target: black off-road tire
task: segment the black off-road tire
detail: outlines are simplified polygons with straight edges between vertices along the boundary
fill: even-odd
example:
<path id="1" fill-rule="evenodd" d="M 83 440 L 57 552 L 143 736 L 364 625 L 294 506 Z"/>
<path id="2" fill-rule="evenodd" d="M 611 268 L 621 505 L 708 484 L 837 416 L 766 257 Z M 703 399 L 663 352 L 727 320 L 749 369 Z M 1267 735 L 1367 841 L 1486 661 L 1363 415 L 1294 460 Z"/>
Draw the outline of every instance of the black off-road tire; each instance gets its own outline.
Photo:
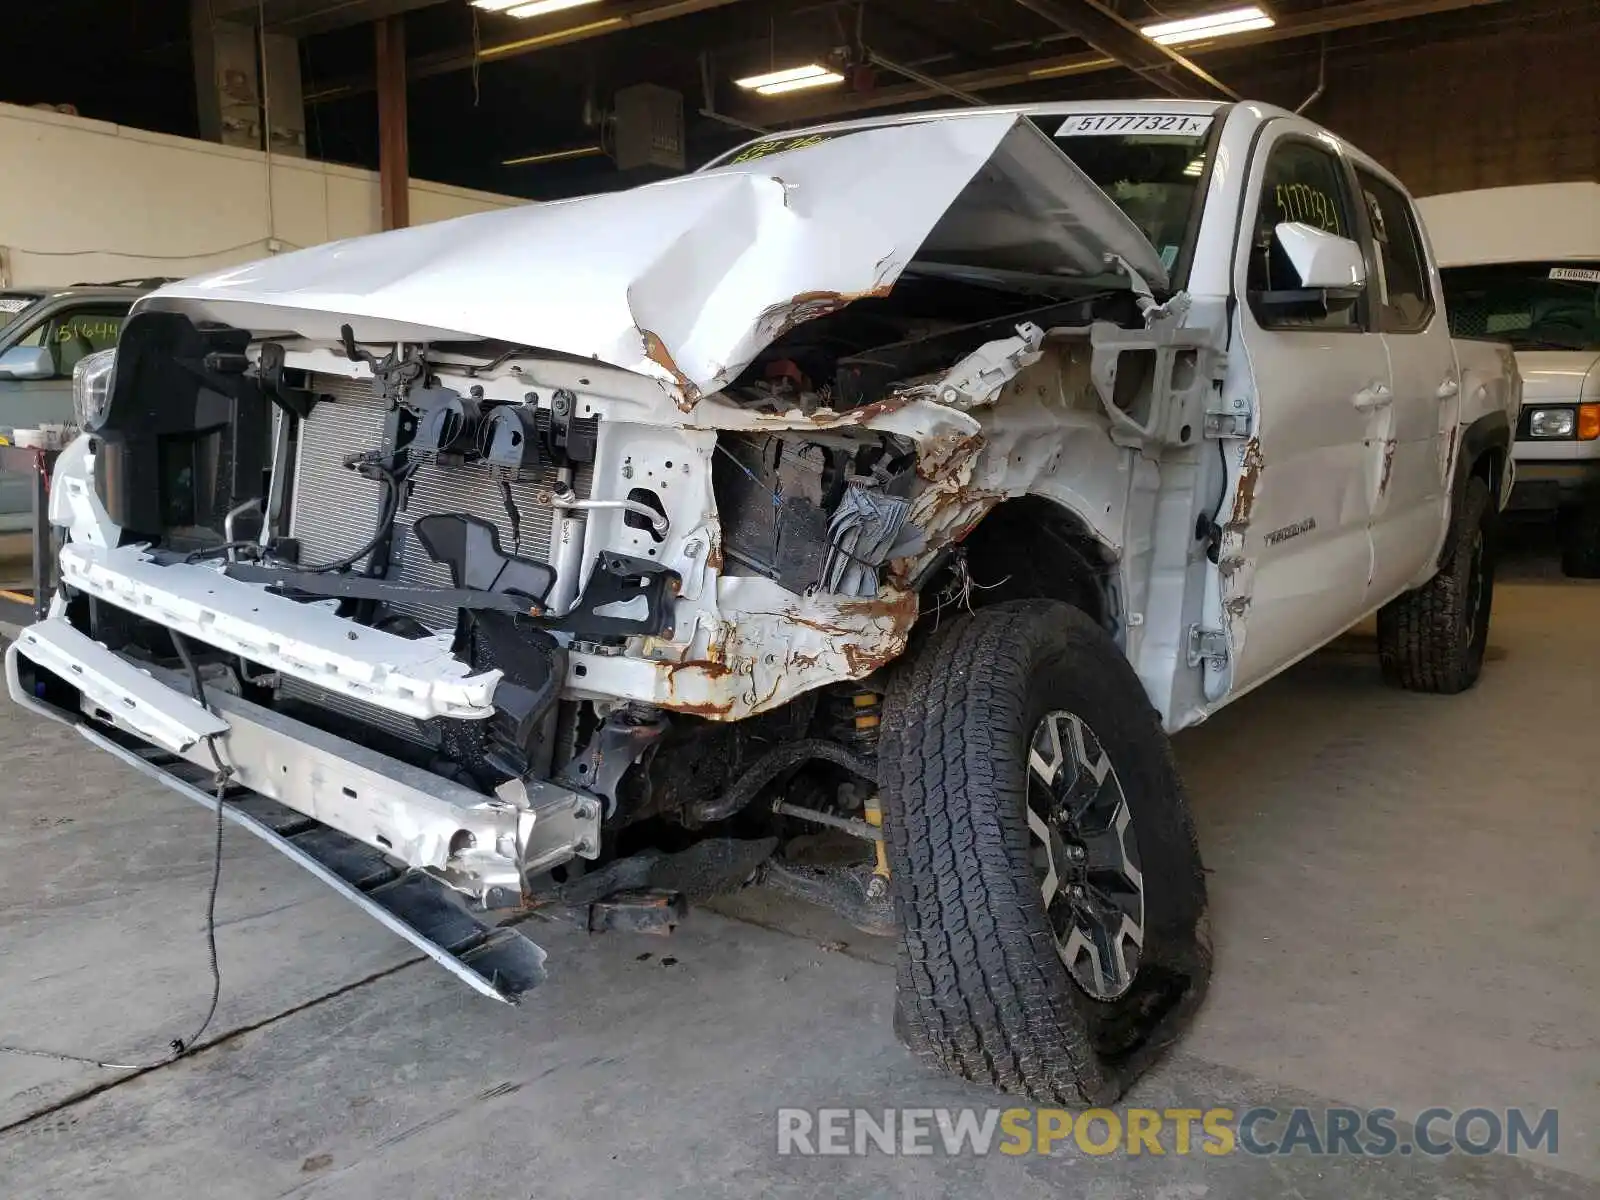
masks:
<path id="1" fill-rule="evenodd" d="M 1397 598 L 1379 610 L 1377 625 L 1381 668 L 1386 681 L 1408 690 L 1441 694 L 1456 694 L 1473 686 L 1480 676 L 1488 635 L 1494 587 L 1495 557 L 1494 536 L 1495 514 L 1489 488 L 1483 478 L 1470 479 L 1451 533 L 1452 543 L 1442 569 L 1426 584 Z"/>
<path id="2" fill-rule="evenodd" d="M 1563 573 L 1568 577 L 1586 579 L 1600 578 L 1600 498 L 1591 498 L 1584 503 L 1562 514 L 1562 551 L 1561 564 Z"/>
<path id="3" fill-rule="evenodd" d="M 1082 612 L 1058 602 L 1031 600 L 994 605 L 948 625 L 904 661 L 889 689 L 879 758 L 894 901 L 903 940 L 897 975 L 896 1033 L 913 1052 L 936 1069 L 1046 1103 L 1099 1106 L 1112 1102 L 1179 1036 L 1206 993 L 1211 963 L 1204 880 L 1188 804 L 1165 737 L 1138 678 L 1109 636 Z M 1076 715 L 1099 741 L 1124 797 L 1144 882 L 1144 938 L 1127 992 L 1112 1000 L 1094 1000 L 1066 968 L 1045 905 L 1029 844 L 1029 748 L 1041 720 L 1061 710 Z"/>

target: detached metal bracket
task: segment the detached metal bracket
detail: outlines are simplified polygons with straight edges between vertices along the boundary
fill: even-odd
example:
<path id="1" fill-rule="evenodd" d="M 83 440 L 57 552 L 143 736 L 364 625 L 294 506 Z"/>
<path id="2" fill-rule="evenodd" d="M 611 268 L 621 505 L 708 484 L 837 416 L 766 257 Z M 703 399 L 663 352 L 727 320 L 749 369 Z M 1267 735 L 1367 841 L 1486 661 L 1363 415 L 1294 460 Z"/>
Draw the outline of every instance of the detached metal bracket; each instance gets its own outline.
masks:
<path id="1" fill-rule="evenodd" d="M 1022 322 L 1015 327 L 1015 336 L 987 342 L 958 362 L 935 386 L 938 402 L 952 407 L 965 408 L 986 404 L 1007 383 L 1019 373 L 1039 360 L 1045 336 L 1045 330 L 1033 322 Z"/>
<path id="2" fill-rule="evenodd" d="M 1187 659 L 1189 667 L 1200 667 L 1205 661 L 1210 661 L 1220 667 L 1226 664 L 1231 656 L 1226 631 L 1205 629 L 1198 625 L 1190 625 L 1188 632 L 1188 644 Z"/>
<path id="3" fill-rule="evenodd" d="M 1153 290 L 1138 270 L 1122 256 L 1114 253 L 1106 253 L 1104 262 L 1118 270 L 1128 278 L 1135 302 L 1147 328 L 1169 318 L 1175 318 L 1180 324 L 1193 303 L 1187 292 L 1178 292 L 1163 303 L 1156 302 Z"/>
<path id="4" fill-rule="evenodd" d="M 1240 395 L 1228 401 L 1221 393 L 1221 389 L 1213 387 L 1204 415 L 1203 436 L 1212 439 L 1248 437 L 1252 413 L 1246 399 Z"/>

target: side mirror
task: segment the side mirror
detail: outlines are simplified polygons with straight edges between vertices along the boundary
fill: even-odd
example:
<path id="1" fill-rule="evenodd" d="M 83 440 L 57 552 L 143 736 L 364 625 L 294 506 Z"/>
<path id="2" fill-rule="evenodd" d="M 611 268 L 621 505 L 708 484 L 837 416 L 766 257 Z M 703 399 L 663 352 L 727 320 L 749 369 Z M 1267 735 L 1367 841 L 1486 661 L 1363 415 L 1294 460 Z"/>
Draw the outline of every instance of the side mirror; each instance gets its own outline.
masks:
<path id="1" fill-rule="evenodd" d="M 1303 290 L 1325 292 L 1325 299 L 1351 299 L 1359 295 L 1366 283 L 1366 268 L 1361 248 L 1356 241 L 1298 222 L 1285 222 L 1275 226 L 1275 237 L 1297 273 Z"/>
<path id="2" fill-rule="evenodd" d="M 45 380 L 53 378 L 56 373 L 54 359 L 48 347 L 15 346 L 0 355 L 0 380 Z"/>

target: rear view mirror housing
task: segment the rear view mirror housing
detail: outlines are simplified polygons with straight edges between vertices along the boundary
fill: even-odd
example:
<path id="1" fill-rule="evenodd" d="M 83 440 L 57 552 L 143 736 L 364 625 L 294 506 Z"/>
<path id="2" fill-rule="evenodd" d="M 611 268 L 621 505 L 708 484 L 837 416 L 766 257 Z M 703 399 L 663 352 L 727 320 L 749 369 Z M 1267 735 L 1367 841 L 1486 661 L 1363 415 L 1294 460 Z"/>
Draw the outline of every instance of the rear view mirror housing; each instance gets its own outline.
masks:
<path id="1" fill-rule="evenodd" d="M 1292 321 L 1316 317 L 1355 303 L 1363 294 L 1366 284 L 1366 265 L 1360 245 L 1355 241 L 1301 222 L 1283 222 L 1274 228 L 1275 249 L 1286 258 L 1298 277 L 1300 287 L 1251 292 L 1252 305 L 1277 320 Z"/>
<path id="2" fill-rule="evenodd" d="M 56 372 L 54 359 L 48 347 L 38 346 L 15 346 L 0 355 L 0 380 L 23 381 L 54 379 Z"/>
<path id="3" fill-rule="evenodd" d="M 1365 288 L 1366 268 L 1361 246 L 1352 239 L 1327 232 L 1305 223 L 1285 222 L 1275 226 L 1275 237 L 1298 274 L 1303 290 L 1327 292 L 1329 299 L 1355 298 Z"/>

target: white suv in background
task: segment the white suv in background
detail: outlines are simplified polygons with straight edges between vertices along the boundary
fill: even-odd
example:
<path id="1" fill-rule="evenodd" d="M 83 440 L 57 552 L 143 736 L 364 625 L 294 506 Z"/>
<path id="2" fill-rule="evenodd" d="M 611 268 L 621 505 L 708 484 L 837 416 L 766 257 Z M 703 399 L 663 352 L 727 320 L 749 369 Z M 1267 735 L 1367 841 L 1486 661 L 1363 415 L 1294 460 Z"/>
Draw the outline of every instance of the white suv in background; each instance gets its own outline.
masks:
<path id="1" fill-rule="evenodd" d="M 1438 256 L 1454 336 L 1464 338 L 1487 338 L 1512 344 L 1524 383 L 1524 407 L 1516 429 L 1514 509 L 1558 512 L 1563 520 L 1563 569 L 1569 576 L 1600 577 L 1600 183 L 1577 182 L 1488 189 L 1435 196 L 1418 202 Z"/>

